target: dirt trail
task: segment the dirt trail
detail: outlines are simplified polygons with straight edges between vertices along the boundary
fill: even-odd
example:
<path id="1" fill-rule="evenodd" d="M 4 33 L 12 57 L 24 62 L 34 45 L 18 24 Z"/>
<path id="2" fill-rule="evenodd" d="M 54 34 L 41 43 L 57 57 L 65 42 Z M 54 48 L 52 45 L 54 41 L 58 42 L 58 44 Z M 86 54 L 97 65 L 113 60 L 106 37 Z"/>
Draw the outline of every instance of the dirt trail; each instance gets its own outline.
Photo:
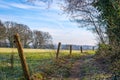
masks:
<path id="1" fill-rule="evenodd" d="M 101 69 L 104 67 L 99 66 L 101 65 L 97 63 L 93 57 L 94 56 L 88 55 L 87 56 L 83 56 L 78 60 L 74 63 L 70 73 L 71 74 L 69 78 L 69 80 L 112 80 L 108 78 L 111 76 L 111 74 L 109 74 L 103 71 L 105 70 Z"/>
<path id="2" fill-rule="evenodd" d="M 71 71 L 69 79 L 74 80 L 80 80 L 80 66 L 82 66 L 83 62 L 83 60 L 79 60 L 74 63 L 72 68 Z"/>
<path id="3" fill-rule="evenodd" d="M 85 65 L 84 64 L 84 60 L 90 57 L 88 56 L 82 56 L 81 58 L 74 63 L 72 69 L 71 68 L 71 73 L 69 74 L 71 74 L 69 78 L 69 79 L 74 80 L 80 80 L 81 73 L 80 75 L 81 71 L 81 66 Z"/>

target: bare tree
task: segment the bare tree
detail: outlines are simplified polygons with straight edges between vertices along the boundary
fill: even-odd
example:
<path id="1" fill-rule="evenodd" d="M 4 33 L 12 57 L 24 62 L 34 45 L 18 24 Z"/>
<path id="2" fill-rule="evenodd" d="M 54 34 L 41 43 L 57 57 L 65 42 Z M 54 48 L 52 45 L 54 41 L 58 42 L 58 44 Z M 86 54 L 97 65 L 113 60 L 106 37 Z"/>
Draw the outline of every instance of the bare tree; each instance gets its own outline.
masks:
<path id="1" fill-rule="evenodd" d="M 16 32 L 16 29 L 13 27 L 18 23 L 15 23 L 7 21 L 7 22 L 4 23 L 4 25 L 6 28 L 6 38 L 10 45 L 11 48 L 13 45 L 13 40 L 14 42 L 13 36 Z"/>
<path id="2" fill-rule="evenodd" d="M 1 21 L 0 22 L 0 47 L 5 47 L 6 46 L 5 42 L 6 38 L 6 29 Z"/>
<path id="3" fill-rule="evenodd" d="M 6 35 L 8 42 L 9 40 L 10 46 L 11 48 L 13 45 L 13 40 L 14 42 L 13 35 L 17 33 L 20 34 L 21 40 L 22 43 L 24 47 L 27 47 L 28 45 L 32 40 L 32 32 L 27 25 L 15 23 L 16 22 L 10 22 L 8 21 L 4 23 L 4 24 L 6 28 L 6 32 L 7 36 Z"/>
<path id="4" fill-rule="evenodd" d="M 0 22 L 0 40 L 3 39 L 1 40 L 5 39 L 6 29 L 1 21 Z"/>
<path id="5" fill-rule="evenodd" d="M 34 30 L 33 33 L 33 47 L 36 48 L 44 48 L 48 45 L 52 43 L 52 39 L 51 35 L 47 32 L 45 32 Z"/>
<path id="6" fill-rule="evenodd" d="M 99 17 L 100 12 L 95 8 L 94 8 L 93 4 L 94 0 L 64 0 L 66 4 L 65 5 L 67 6 L 64 6 L 64 11 L 68 13 L 69 14 L 70 14 L 71 19 L 75 21 L 79 24 L 79 27 L 87 27 L 87 29 L 91 30 L 97 34 L 101 43 L 105 43 L 106 41 L 105 27 L 102 26 L 105 26 L 105 22 L 104 24 L 102 20 L 99 19 L 102 17 Z"/>
<path id="7" fill-rule="evenodd" d="M 37 30 L 33 31 L 33 43 L 32 41 L 33 45 L 34 48 L 39 48 L 41 44 L 43 41 L 42 32 L 40 31 L 35 31 Z"/>
<path id="8" fill-rule="evenodd" d="M 32 41 L 32 32 L 28 26 L 23 24 L 17 24 L 15 28 L 16 28 L 18 34 L 19 32 L 23 46 L 23 47 L 27 48 L 25 47 L 29 47 L 29 45 Z"/>

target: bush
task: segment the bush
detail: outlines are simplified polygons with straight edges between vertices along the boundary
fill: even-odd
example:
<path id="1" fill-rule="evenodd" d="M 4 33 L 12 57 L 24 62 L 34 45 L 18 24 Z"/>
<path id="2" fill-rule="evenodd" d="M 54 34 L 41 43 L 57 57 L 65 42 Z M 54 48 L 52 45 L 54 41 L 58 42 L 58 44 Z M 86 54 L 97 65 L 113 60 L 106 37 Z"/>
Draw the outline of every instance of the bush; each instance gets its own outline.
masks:
<path id="1" fill-rule="evenodd" d="M 97 60 L 103 64 L 106 65 L 108 65 L 108 69 L 112 72 L 110 73 L 116 73 L 120 75 L 120 50 L 118 46 L 110 45 L 103 44 L 99 44 L 99 47 L 96 53 L 96 57 L 95 55 L 96 60 Z"/>
<path id="2" fill-rule="evenodd" d="M 97 45 L 99 46 L 98 50 L 96 52 L 96 59 L 99 60 L 104 63 L 109 62 L 109 58 L 111 58 L 109 56 L 111 55 L 112 49 L 110 46 L 111 45 L 102 44 Z"/>

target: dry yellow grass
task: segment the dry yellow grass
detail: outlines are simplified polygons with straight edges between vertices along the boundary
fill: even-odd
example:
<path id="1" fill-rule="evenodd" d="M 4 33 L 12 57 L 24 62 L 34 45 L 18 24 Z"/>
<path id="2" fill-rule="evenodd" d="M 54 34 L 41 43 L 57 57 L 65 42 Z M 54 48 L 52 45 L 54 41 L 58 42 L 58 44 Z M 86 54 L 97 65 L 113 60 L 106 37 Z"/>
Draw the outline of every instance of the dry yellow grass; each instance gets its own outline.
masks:
<path id="1" fill-rule="evenodd" d="M 30 49 L 24 48 L 24 52 L 27 53 L 56 53 L 56 50 L 54 49 Z M 17 48 L 0 48 L 0 53 L 17 53 Z M 79 50 L 72 50 L 72 54 L 77 54 L 75 53 L 80 54 L 81 54 L 81 51 Z M 95 52 L 96 51 L 88 50 L 86 51 L 82 51 L 89 54 L 94 54 Z M 60 53 L 65 53 L 69 54 L 70 51 L 68 50 L 60 50 Z"/>
<path id="2" fill-rule="evenodd" d="M 27 53 L 31 52 L 29 53 L 34 52 L 32 53 L 37 52 L 39 52 L 37 53 L 42 52 L 46 52 L 53 51 L 55 50 L 43 49 L 24 49 L 24 52 L 29 52 Z M 17 48 L 0 48 L 0 53 L 4 52 L 2 53 L 4 53 L 17 52 Z"/>

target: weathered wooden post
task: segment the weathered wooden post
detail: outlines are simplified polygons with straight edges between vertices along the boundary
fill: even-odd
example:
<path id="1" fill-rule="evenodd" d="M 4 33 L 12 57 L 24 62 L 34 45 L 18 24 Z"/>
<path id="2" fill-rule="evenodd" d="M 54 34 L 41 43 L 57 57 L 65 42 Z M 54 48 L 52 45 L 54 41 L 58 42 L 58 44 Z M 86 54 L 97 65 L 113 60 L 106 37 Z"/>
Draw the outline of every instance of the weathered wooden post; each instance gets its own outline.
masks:
<path id="1" fill-rule="evenodd" d="M 28 68 L 26 61 L 26 57 L 25 59 L 22 46 L 20 42 L 19 34 L 18 34 L 14 35 L 15 42 L 18 50 L 18 51 L 21 62 L 22 67 L 24 74 L 24 78 L 25 76 L 26 80 L 30 80 L 30 76 Z"/>
<path id="2" fill-rule="evenodd" d="M 14 54 L 11 54 L 10 60 L 11 64 L 11 69 L 13 69 L 14 65 Z"/>
<path id="3" fill-rule="evenodd" d="M 72 45 L 70 45 L 70 57 L 72 53 Z"/>
<path id="4" fill-rule="evenodd" d="M 95 48 L 94 45 L 92 49 L 94 52 Z"/>
<path id="5" fill-rule="evenodd" d="M 10 57 L 11 69 L 13 69 L 14 66 L 14 50 L 13 50 L 14 49 L 14 44 L 13 44 L 13 47 L 12 47 L 12 53 Z M 13 42 L 14 43 L 14 42 Z"/>
<path id="6" fill-rule="evenodd" d="M 56 59 L 58 59 L 60 49 L 61 43 L 60 41 L 58 44 L 58 46 L 56 55 Z"/>
<path id="7" fill-rule="evenodd" d="M 83 53 L 83 50 L 81 45 L 80 48 L 81 53 Z"/>

